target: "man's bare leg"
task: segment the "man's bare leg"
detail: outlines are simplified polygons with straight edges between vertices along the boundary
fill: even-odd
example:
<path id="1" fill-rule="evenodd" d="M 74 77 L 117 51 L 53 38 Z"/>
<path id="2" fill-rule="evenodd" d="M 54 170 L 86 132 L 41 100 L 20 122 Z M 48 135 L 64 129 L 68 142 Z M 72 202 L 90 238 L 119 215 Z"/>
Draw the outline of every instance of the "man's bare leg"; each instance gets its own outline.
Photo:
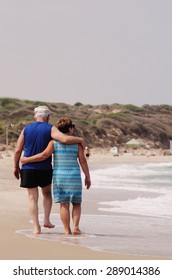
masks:
<path id="1" fill-rule="evenodd" d="M 73 205 L 72 215 L 73 223 L 73 234 L 76 235 L 82 234 L 82 233 L 79 228 L 79 224 L 81 215 L 81 203 L 72 203 Z"/>
<path id="2" fill-rule="evenodd" d="M 44 215 L 44 227 L 53 228 L 56 226 L 54 225 L 50 222 L 50 216 L 52 205 L 52 200 L 51 185 L 48 186 L 43 188 L 42 189 L 43 199 Z"/>
<path id="3" fill-rule="evenodd" d="M 64 228 L 65 233 L 66 235 L 71 234 L 70 223 L 70 212 L 69 208 L 70 204 L 67 202 L 65 203 L 60 203 L 60 214 L 61 218 Z"/>
<path id="4" fill-rule="evenodd" d="M 34 226 L 33 233 L 36 234 L 40 234 L 41 232 L 41 228 L 39 223 L 38 212 L 38 196 L 39 198 L 38 188 L 28 188 L 27 191 L 28 189 L 29 206 L 29 210 Z"/>

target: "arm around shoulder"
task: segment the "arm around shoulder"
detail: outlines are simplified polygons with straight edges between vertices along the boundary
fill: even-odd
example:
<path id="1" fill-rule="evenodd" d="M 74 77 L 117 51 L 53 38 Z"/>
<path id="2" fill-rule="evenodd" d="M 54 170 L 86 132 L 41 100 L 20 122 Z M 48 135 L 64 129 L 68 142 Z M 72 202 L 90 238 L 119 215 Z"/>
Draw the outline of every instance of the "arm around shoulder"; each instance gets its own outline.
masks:
<path id="1" fill-rule="evenodd" d="M 54 126 L 53 125 L 51 132 L 51 137 L 55 140 L 57 140 L 62 143 L 67 144 L 81 144 L 84 149 L 86 145 L 83 139 L 84 138 L 73 136 L 67 135 L 61 132 Z"/>

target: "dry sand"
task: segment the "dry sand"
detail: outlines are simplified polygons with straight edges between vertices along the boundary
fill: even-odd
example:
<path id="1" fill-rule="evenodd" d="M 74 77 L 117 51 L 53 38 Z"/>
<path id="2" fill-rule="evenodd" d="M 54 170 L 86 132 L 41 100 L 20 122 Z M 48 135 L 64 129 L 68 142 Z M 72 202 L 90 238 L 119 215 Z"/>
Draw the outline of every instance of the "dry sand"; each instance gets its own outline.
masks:
<path id="1" fill-rule="evenodd" d="M 27 192 L 24 190 L 19 188 L 19 181 L 16 180 L 13 175 L 13 151 L 8 155 L 1 152 L 0 161 L 0 168 L 1 172 L 0 179 L 0 211 L 1 215 L 0 248 L 0 260 L 35 260 L 33 259 L 41 260 L 91 260 L 117 260 L 148 259 L 144 256 L 134 256 L 125 254 L 115 253 L 98 252 L 79 246 L 69 245 L 53 241 L 42 240 L 35 238 L 29 238 L 24 235 L 18 234 L 17 231 L 32 228 L 32 224 L 29 223 L 30 217 L 29 218 L 28 207 Z M 147 161 L 154 162 L 169 162 L 172 160 L 171 156 L 156 156 L 152 157 L 140 156 L 133 156 L 129 155 L 114 157 L 106 151 L 102 151 L 92 150 L 88 165 L 93 166 L 96 164 L 115 162 Z M 40 196 L 40 213 L 42 213 L 42 199 Z M 58 208 L 53 206 L 52 212 L 56 213 Z M 83 209 L 87 213 L 87 208 Z M 87 207 L 85 204 L 84 207 Z"/>

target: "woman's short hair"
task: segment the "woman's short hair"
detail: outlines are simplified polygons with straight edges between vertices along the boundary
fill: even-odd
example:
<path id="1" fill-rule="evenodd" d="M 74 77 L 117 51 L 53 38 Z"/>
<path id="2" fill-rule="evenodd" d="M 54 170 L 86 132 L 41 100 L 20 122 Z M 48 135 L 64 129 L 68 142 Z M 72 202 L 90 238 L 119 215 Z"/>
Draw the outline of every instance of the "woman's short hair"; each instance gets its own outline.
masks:
<path id="1" fill-rule="evenodd" d="M 75 127 L 73 124 L 71 119 L 66 117 L 62 117 L 64 118 L 59 119 L 57 123 L 57 126 L 59 130 L 63 133 L 67 133 L 69 132 L 69 128 Z"/>

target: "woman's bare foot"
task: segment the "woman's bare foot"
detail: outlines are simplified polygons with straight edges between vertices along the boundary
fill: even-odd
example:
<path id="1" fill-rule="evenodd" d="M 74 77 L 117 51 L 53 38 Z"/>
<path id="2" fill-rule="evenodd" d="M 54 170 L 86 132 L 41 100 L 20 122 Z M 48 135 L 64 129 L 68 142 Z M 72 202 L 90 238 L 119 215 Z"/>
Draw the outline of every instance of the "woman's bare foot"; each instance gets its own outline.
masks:
<path id="1" fill-rule="evenodd" d="M 73 235 L 81 235 L 82 233 L 80 229 L 78 228 L 77 228 L 73 230 Z"/>
<path id="2" fill-rule="evenodd" d="M 64 234 L 65 236 L 69 236 L 73 233 L 69 232 L 65 232 Z"/>
<path id="3" fill-rule="evenodd" d="M 71 235 L 72 234 L 71 229 L 66 229 L 64 233 L 66 235 Z"/>
<path id="4" fill-rule="evenodd" d="M 49 222 L 50 223 L 44 223 L 44 227 L 49 228 L 54 228 L 56 226 L 54 225 Z"/>
<path id="5" fill-rule="evenodd" d="M 39 226 L 35 226 L 33 230 L 33 234 L 41 234 L 41 227 Z"/>

